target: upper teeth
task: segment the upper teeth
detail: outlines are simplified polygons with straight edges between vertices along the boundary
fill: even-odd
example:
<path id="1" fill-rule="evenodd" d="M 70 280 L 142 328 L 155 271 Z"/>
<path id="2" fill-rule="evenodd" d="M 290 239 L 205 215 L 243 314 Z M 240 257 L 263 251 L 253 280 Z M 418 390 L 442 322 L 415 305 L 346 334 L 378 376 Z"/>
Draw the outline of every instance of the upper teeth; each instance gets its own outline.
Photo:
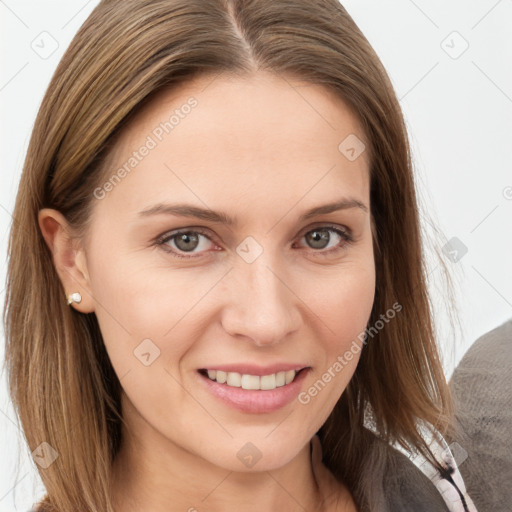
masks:
<path id="1" fill-rule="evenodd" d="M 242 374 L 235 372 L 226 372 L 218 370 L 208 370 L 208 376 L 211 380 L 215 380 L 220 383 L 224 383 L 233 387 L 241 387 L 248 390 L 271 390 L 289 383 L 292 382 L 296 374 L 296 370 L 283 371 L 268 375 L 258 376 L 246 374 Z"/>

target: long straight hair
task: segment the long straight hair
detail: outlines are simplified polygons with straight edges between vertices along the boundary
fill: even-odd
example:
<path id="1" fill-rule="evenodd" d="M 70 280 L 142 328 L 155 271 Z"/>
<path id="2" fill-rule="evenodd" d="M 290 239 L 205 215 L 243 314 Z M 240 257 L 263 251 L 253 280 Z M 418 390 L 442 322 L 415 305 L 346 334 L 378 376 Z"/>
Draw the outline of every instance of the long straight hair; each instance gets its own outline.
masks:
<path id="1" fill-rule="evenodd" d="M 396 302 L 402 310 L 363 346 L 356 372 L 319 433 L 327 466 L 350 490 L 360 510 L 375 510 L 382 478 L 382 454 L 367 441 L 369 432 L 364 426 L 366 411 L 371 409 L 378 439 L 410 446 L 432 460 L 433 456 L 417 428 L 418 420 L 430 423 L 444 436 L 454 429 L 452 404 L 439 355 L 427 289 L 426 272 L 410 150 L 403 115 L 390 80 L 374 50 L 344 8 L 334 0 L 102 0 L 77 32 L 55 71 L 35 121 L 17 195 L 9 241 L 9 256 L 5 307 L 6 355 L 10 393 L 31 451 L 45 440 L 60 454 L 48 469 L 38 468 L 47 493 L 40 505 L 40 511 L 112 512 L 111 467 L 121 442 L 122 411 L 120 405 L 121 386 L 106 352 L 95 314 L 80 313 L 66 305 L 65 293 L 37 223 L 38 210 L 47 207 L 59 210 L 80 237 L 87 232 L 95 188 L 105 181 L 105 160 L 118 135 L 138 110 L 159 91 L 203 74 L 237 73 L 240 77 L 263 69 L 323 86 L 347 102 L 363 124 L 370 157 L 370 207 L 375 226 L 373 235 L 376 272 L 375 300 L 368 326 L 374 326 Z"/>

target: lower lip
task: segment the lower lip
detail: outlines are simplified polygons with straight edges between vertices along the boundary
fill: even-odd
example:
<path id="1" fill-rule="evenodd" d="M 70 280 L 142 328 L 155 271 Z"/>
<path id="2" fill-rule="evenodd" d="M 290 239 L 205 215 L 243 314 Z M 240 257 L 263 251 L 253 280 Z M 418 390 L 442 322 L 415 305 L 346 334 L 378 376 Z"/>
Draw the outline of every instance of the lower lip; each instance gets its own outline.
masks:
<path id="1" fill-rule="evenodd" d="M 278 387 L 272 390 L 246 390 L 240 387 L 234 387 L 219 383 L 197 372 L 200 379 L 206 386 L 209 391 L 223 402 L 243 412 L 250 413 L 271 413 L 283 407 L 291 402 L 300 393 L 301 385 L 308 372 L 309 368 L 305 368 L 299 373 L 292 382 L 286 385 Z"/>

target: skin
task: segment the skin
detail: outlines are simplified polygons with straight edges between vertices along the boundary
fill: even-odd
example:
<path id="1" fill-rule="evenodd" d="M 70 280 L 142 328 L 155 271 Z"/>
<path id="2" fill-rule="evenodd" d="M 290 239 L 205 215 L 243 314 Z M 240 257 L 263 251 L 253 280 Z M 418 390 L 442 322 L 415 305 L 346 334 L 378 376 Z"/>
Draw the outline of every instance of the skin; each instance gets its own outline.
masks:
<path id="1" fill-rule="evenodd" d="M 326 420 L 353 375 L 361 353 L 357 353 L 307 405 L 294 400 L 274 413 L 244 413 L 219 401 L 201 384 L 196 370 L 217 364 L 247 362 L 264 366 L 276 362 L 299 362 L 310 368 L 301 390 L 307 390 L 345 353 L 367 325 L 374 299 L 375 273 L 372 239 L 367 151 L 351 162 L 337 148 L 350 133 L 365 138 L 357 117 L 342 100 L 323 87 L 259 71 L 252 76 L 220 75 L 214 79 L 204 76 L 158 94 L 123 131 L 111 155 L 110 167 L 114 173 L 145 141 L 156 127 L 192 96 L 199 102 L 103 199 L 95 199 L 91 224 L 85 239 L 74 243 L 65 234 L 71 230 L 58 210 L 40 210 L 39 223 L 67 295 L 79 290 L 83 302 L 71 305 L 79 312 L 96 313 L 110 359 L 123 387 L 122 408 L 126 423 L 121 450 L 114 464 L 114 494 L 118 511 L 209 511 L 314 510 L 335 487 L 341 510 L 355 510 L 348 492 L 321 463 L 315 472 L 310 457 L 310 440 Z M 200 219 L 160 214 L 142 218 L 137 213 L 159 202 L 186 203 L 226 212 L 240 223 L 234 227 Z M 158 247 L 155 238 L 181 228 L 207 230 L 187 253 L 175 238 Z M 310 208 L 343 199 L 352 198 L 364 204 L 367 210 L 353 207 L 299 221 L 299 216 Z M 351 244 L 330 230 L 328 242 L 315 245 L 311 232 L 328 224 L 353 233 Z M 133 353 L 144 339 L 151 339 L 161 352 L 147 367 Z M 250 264 L 235 249 L 250 235 L 264 251 Z M 250 468 L 241 463 L 236 453 L 249 441 L 261 452 L 261 459 Z M 164 247 L 192 258 L 181 259 L 165 251 Z M 335 510 L 325 502 L 319 510 Z"/>

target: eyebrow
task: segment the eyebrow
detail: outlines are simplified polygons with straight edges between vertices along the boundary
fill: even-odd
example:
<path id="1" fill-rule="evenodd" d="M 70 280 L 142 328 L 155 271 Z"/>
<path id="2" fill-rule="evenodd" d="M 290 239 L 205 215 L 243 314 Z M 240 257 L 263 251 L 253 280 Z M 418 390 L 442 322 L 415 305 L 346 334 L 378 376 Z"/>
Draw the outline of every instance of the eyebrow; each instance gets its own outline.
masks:
<path id="1" fill-rule="evenodd" d="M 238 220 L 221 211 L 214 211 L 206 208 L 202 208 L 188 204 L 172 204 L 158 203 L 139 212 L 139 217 L 145 217 L 162 214 L 186 217 L 191 217 L 213 222 L 227 225 L 233 227 L 238 225 Z M 318 215 L 332 213 L 336 211 L 357 208 L 362 210 L 368 213 L 368 207 L 360 201 L 354 198 L 343 198 L 338 201 L 314 207 L 308 210 L 299 217 L 300 222 Z"/>

